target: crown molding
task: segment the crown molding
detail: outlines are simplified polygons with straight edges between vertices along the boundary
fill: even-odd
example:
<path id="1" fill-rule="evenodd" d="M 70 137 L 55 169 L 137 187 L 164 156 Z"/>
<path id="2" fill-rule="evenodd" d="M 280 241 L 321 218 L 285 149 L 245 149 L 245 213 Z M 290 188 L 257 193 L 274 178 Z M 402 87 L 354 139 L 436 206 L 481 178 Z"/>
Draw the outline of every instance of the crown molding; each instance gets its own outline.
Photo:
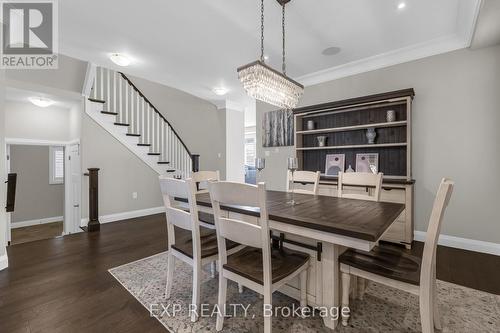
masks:
<path id="1" fill-rule="evenodd" d="M 301 82 L 304 86 L 311 86 L 317 84 L 371 71 L 399 64 L 416 60 L 427 57 L 460 49 L 467 47 L 465 42 L 454 34 L 446 37 L 436 39 L 426 42 L 384 53 L 330 68 L 301 76 L 297 80 Z"/>
<path id="2" fill-rule="evenodd" d="M 297 81 L 301 82 L 304 86 L 309 86 L 375 70 L 432 56 L 465 48 L 470 47 L 473 38 L 476 25 L 482 3 L 482 0 L 460 1 L 457 15 L 456 32 L 446 36 L 391 51 L 337 66 L 315 72 L 298 77 Z"/>

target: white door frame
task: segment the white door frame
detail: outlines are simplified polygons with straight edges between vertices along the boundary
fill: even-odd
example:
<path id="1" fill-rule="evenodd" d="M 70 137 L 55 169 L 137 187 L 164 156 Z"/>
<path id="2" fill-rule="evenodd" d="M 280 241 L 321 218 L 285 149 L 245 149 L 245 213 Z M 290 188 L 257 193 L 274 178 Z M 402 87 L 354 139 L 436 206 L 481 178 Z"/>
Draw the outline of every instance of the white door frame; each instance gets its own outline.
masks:
<path id="1" fill-rule="evenodd" d="M 10 145 L 27 145 L 50 146 L 60 146 L 64 147 L 65 155 L 66 157 L 66 151 L 71 145 L 80 144 L 80 139 L 69 141 L 33 140 L 35 139 L 13 138 L 5 138 L 6 150 L 6 154 L 3 158 L 6 164 L 6 169 L 5 180 L 10 170 L 10 157 L 6 158 L 10 155 Z M 76 221 L 70 221 L 70 216 L 66 216 L 66 212 L 70 212 L 73 207 L 73 204 L 70 199 L 70 194 L 66 187 L 66 184 L 71 184 L 71 174 L 66 171 L 66 165 L 68 164 L 65 156 L 65 169 L 64 180 L 65 186 L 64 193 L 64 201 L 63 220 L 64 230 L 63 234 L 75 233 L 80 231 L 79 227 L 76 230 L 75 226 L 79 226 L 81 217 Z M 11 213 L 7 213 L 7 218 L 6 229 L 7 241 L 10 242 L 11 238 Z M 80 208 L 81 206 L 81 197 L 80 199 Z"/>

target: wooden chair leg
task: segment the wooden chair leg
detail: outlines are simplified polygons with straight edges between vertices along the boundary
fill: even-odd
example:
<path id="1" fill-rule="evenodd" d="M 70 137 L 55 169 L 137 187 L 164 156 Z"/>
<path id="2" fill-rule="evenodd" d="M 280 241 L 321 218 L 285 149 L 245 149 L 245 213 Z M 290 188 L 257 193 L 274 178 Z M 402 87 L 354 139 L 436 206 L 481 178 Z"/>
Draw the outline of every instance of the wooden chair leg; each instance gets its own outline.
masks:
<path id="1" fill-rule="evenodd" d="M 367 286 L 367 282 L 366 279 L 359 277 L 357 278 L 358 288 L 358 298 L 361 300 L 365 299 L 364 298 L 364 294 Z"/>
<path id="2" fill-rule="evenodd" d="M 439 330 L 443 329 L 442 328 L 441 320 L 438 302 L 437 301 L 437 287 L 436 282 L 434 282 L 433 295 L 433 313 L 434 327 Z"/>
<path id="3" fill-rule="evenodd" d="M 300 306 L 301 308 L 305 308 L 307 305 L 307 268 L 300 273 Z"/>
<path id="4" fill-rule="evenodd" d="M 264 316 L 264 333 L 271 333 L 272 327 L 272 316 Z M 266 293 L 265 291 L 264 298 L 264 304 L 272 304 L 272 293 Z"/>
<path id="5" fill-rule="evenodd" d="M 356 276 L 351 276 L 350 282 L 351 281 L 350 285 L 351 285 L 352 298 L 354 299 L 358 299 L 358 277 Z"/>
<path id="6" fill-rule="evenodd" d="M 431 294 L 432 286 L 428 286 L 430 290 L 421 290 L 419 301 L 420 313 L 421 317 L 422 333 L 434 333 L 434 321 L 433 316 L 434 310 L 433 301 L 433 297 Z"/>
<path id="7" fill-rule="evenodd" d="M 175 257 L 171 253 L 170 250 L 168 254 L 167 265 L 167 280 L 166 284 L 165 295 L 166 299 L 169 299 L 171 295 L 171 290 L 173 279 L 173 275 L 175 268 Z"/>
<path id="8" fill-rule="evenodd" d="M 196 261 L 193 267 L 193 280 L 192 303 L 192 307 L 193 305 L 195 311 L 192 311 L 191 316 L 191 322 L 196 322 L 198 318 L 198 314 L 200 310 L 200 297 L 201 275 L 201 264 L 200 262 L 196 263 Z"/>
<path id="9" fill-rule="evenodd" d="M 216 261 L 212 261 L 214 262 L 211 262 L 210 267 L 211 278 L 215 278 L 216 274 Z"/>
<path id="10" fill-rule="evenodd" d="M 349 301 L 350 285 L 350 281 L 351 277 L 349 273 L 342 272 L 341 278 L 342 282 L 342 307 L 345 308 L 349 308 Z M 347 326 L 350 315 L 344 315 L 343 313 L 342 318 L 342 324 L 343 326 Z"/>
<path id="11" fill-rule="evenodd" d="M 222 270 L 220 270 L 219 275 L 219 284 L 218 305 L 218 310 L 219 308 L 216 324 L 216 330 L 220 332 L 223 328 L 224 318 L 223 308 L 224 310 L 226 302 L 227 286 L 227 279 L 222 276 Z"/>

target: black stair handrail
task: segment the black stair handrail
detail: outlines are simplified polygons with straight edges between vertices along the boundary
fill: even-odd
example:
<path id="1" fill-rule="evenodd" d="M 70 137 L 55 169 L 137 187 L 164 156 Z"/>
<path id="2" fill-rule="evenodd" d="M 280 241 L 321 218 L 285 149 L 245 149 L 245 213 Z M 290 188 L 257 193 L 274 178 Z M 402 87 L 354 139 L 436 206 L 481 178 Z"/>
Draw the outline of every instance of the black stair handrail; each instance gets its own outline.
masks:
<path id="1" fill-rule="evenodd" d="M 192 154 L 186 145 L 170 123 L 147 98 L 132 82 L 124 73 L 120 72 L 118 72 L 128 83 L 129 85 L 133 87 L 136 92 L 141 96 L 158 115 L 165 121 L 179 140 L 188 153 L 194 163 L 194 156 L 197 156 Z"/>

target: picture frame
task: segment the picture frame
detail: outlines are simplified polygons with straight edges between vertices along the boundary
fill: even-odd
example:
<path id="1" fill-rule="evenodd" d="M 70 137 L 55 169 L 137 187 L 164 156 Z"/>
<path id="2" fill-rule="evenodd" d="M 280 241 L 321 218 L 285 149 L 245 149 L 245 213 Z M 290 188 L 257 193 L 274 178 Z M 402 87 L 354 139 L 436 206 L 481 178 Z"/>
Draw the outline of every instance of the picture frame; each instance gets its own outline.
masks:
<path id="1" fill-rule="evenodd" d="M 377 174 L 379 171 L 379 163 L 378 165 L 379 159 L 379 154 L 377 153 L 358 153 L 360 154 L 356 154 L 356 172 L 365 172 Z"/>
<path id="2" fill-rule="evenodd" d="M 325 167 L 325 175 L 330 176 L 338 176 L 339 172 L 344 172 L 345 168 L 345 154 L 327 154 L 326 156 Z"/>

